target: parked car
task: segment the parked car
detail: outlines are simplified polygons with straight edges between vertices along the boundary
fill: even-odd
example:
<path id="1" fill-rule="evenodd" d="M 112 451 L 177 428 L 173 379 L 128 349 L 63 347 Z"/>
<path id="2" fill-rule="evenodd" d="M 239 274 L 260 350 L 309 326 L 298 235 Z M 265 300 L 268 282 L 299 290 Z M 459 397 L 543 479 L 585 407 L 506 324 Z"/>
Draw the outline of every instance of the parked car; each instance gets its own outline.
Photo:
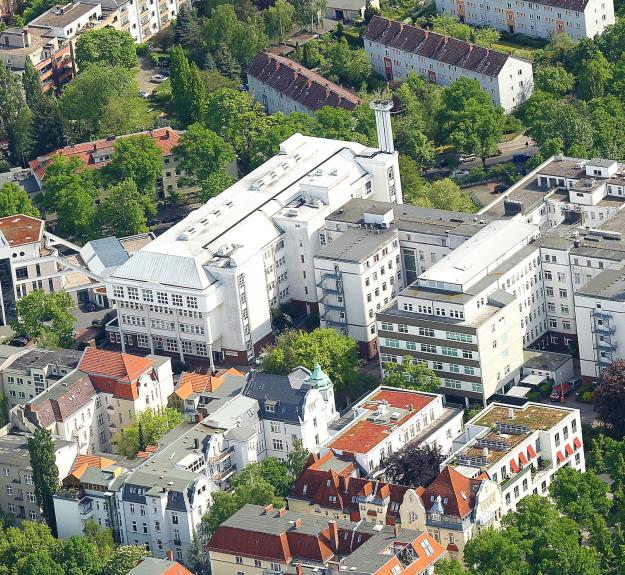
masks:
<path id="1" fill-rule="evenodd" d="M 520 163 L 525 162 L 531 158 L 531 155 L 526 153 L 518 153 L 513 155 L 513 162 L 518 163 Z"/>
<path id="2" fill-rule="evenodd" d="M 476 159 L 476 155 L 474 154 L 464 154 L 459 156 L 459 163 L 465 163 L 470 162 Z"/>
<path id="3" fill-rule="evenodd" d="M 92 312 L 97 310 L 98 309 L 96 305 L 92 302 L 87 302 L 83 304 L 82 307 L 85 312 Z"/>
<path id="4" fill-rule="evenodd" d="M 160 74 L 155 74 L 150 77 L 150 81 L 156 83 L 160 83 L 164 82 L 168 79 L 166 75 Z"/>
<path id="5" fill-rule="evenodd" d="M 461 177 L 466 176 L 470 173 L 466 170 L 455 169 L 457 170 L 453 170 L 450 174 L 451 177 Z"/>
<path id="6" fill-rule="evenodd" d="M 10 340 L 9 345 L 17 347 L 25 347 L 30 342 L 30 338 L 29 338 L 25 335 L 21 334 L 17 334 L 14 338 Z"/>
<path id="7" fill-rule="evenodd" d="M 441 158 L 437 160 L 435 164 L 435 167 L 440 168 L 446 167 L 448 164 L 447 160 L 445 158 Z"/>
<path id="8" fill-rule="evenodd" d="M 504 184 L 502 184 L 500 183 L 495 186 L 493 190 L 493 193 L 497 194 L 505 192 L 508 188 L 509 187 Z"/>
<path id="9" fill-rule="evenodd" d="M 560 401 L 562 397 L 565 397 L 574 390 L 573 385 L 569 382 L 564 382 L 560 384 L 555 386 L 554 386 L 550 395 L 550 400 L 554 402 L 556 401 Z"/>

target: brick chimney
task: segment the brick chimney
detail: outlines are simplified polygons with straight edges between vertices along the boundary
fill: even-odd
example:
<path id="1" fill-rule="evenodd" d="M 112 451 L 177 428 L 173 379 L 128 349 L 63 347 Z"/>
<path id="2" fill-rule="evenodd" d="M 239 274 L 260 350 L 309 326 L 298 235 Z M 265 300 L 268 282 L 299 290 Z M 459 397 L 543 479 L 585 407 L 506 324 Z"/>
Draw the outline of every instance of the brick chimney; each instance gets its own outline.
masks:
<path id="1" fill-rule="evenodd" d="M 399 524 L 395 523 L 393 527 L 394 532 L 394 536 L 397 537 L 399 536 L 400 527 Z"/>
<path id="2" fill-rule="evenodd" d="M 287 511 L 288 510 L 284 507 L 283 507 L 279 509 L 279 516 L 281 517 L 285 515 Z"/>
<path id="3" fill-rule="evenodd" d="M 31 44 L 31 40 L 32 42 L 30 31 L 28 27 L 26 26 L 23 30 L 23 39 L 24 47 L 29 47 Z"/>
<path id="4" fill-rule="evenodd" d="M 274 509 L 272 504 L 268 504 L 270 505 L 265 506 L 264 510 L 265 514 L 268 514 L 272 512 L 273 510 Z"/>
<path id="5" fill-rule="evenodd" d="M 303 575 L 303 567 L 301 562 L 298 562 L 296 566 L 296 571 L 297 575 Z"/>
<path id="6" fill-rule="evenodd" d="M 328 522 L 329 528 L 329 536 L 331 549 L 336 553 L 338 553 L 339 539 L 337 524 L 333 519 Z"/>
<path id="7" fill-rule="evenodd" d="M 302 526 L 302 520 L 299 516 L 294 522 L 294 528 L 296 529 Z"/>

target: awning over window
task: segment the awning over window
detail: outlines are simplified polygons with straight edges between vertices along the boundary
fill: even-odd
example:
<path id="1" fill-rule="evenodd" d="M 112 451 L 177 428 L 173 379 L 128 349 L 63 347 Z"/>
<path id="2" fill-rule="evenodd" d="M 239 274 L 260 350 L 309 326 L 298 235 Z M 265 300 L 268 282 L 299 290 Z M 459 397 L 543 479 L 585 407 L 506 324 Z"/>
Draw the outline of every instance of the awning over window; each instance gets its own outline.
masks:
<path id="1" fill-rule="evenodd" d="M 528 457 L 531 459 L 536 457 L 536 454 L 534 449 L 531 444 L 527 448 Z"/>
<path id="2" fill-rule="evenodd" d="M 573 442 L 575 446 L 577 449 L 581 449 L 582 448 L 582 444 L 579 438 L 575 437 L 573 440 Z"/>
<path id="3" fill-rule="evenodd" d="M 561 463 L 565 461 L 565 458 L 562 452 L 563 451 L 558 451 L 557 454 L 557 458 L 560 463 L 561 461 Z"/>
<path id="4" fill-rule="evenodd" d="M 573 455 L 573 449 L 570 444 L 566 444 L 565 447 L 565 452 L 569 455 Z"/>
<path id="5" fill-rule="evenodd" d="M 520 472 L 519 471 L 519 467 L 515 460 L 511 458 L 510 463 L 511 469 L 516 473 Z"/>
<path id="6" fill-rule="evenodd" d="M 519 458 L 520 462 L 524 465 L 527 465 L 528 461 L 523 451 L 519 453 Z"/>

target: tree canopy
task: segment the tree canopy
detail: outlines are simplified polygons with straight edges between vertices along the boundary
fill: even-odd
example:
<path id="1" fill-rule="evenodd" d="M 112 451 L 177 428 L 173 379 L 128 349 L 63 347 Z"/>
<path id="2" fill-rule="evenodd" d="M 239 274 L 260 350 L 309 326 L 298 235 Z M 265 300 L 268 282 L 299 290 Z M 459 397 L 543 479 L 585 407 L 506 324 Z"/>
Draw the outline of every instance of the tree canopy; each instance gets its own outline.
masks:
<path id="1" fill-rule="evenodd" d="M 385 363 L 384 368 L 384 384 L 393 387 L 413 389 L 425 392 L 437 392 L 441 382 L 432 369 L 428 367 L 427 363 L 419 362 L 414 360 L 409 356 L 403 356 L 403 360 L 399 363 L 389 362 Z"/>
<path id="2" fill-rule="evenodd" d="M 386 478 L 390 483 L 415 487 L 426 487 L 439 475 L 441 463 L 443 459 L 440 448 L 411 441 L 399 450 L 386 457 L 381 464 Z"/>
<path id="3" fill-rule="evenodd" d="M 36 429 L 31 437 L 27 440 L 36 500 L 41 509 L 42 516 L 53 534 L 57 533 L 56 519 L 53 496 L 58 489 L 60 480 L 59 473 L 56 463 L 56 451 L 51 432 L 46 429 Z"/>
<path id="4" fill-rule="evenodd" d="M 144 450 L 149 445 L 154 445 L 164 435 L 173 429 L 182 422 L 182 416 L 180 412 L 168 407 L 156 410 L 148 409 L 135 414 L 132 424 L 123 429 L 115 438 L 115 442 L 118 452 L 130 458 L 134 458 L 140 450 Z"/>
<path id="5" fill-rule="evenodd" d="M 621 360 L 617 360 L 602 372 L 601 376 L 593 391 L 594 408 L 597 418 L 605 425 L 612 429 L 614 433 L 621 437 L 625 434 L 625 361 Z"/>
<path id="6" fill-rule="evenodd" d="M 40 214 L 39 210 L 34 206 L 30 197 L 25 190 L 14 182 L 6 182 L 0 189 L 0 217 L 10 216 L 17 214 L 22 214 L 39 218 Z"/>
<path id="7" fill-rule="evenodd" d="M 86 31 L 80 35 L 76 43 L 75 56 L 77 66 L 82 72 L 94 64 L 103 64 L 132 70 L 138 66 L 138 62 L 134 40 L 128 32 L 109 27 Z"/>
<path id="8" fill-rule="evenodd" d="M 46 293 L 41 289 L 36 289 L 18 300 L 16 306 L 17 317 L 11 323 L 12 329 L 19 334 L 25 334 L 37 341 L 40 346 L 49 349 L 70 348 L 74 346 L 73 327 L 75 319 L 70 311 L 75 307 L 71 296 L 64 291 Z"/>

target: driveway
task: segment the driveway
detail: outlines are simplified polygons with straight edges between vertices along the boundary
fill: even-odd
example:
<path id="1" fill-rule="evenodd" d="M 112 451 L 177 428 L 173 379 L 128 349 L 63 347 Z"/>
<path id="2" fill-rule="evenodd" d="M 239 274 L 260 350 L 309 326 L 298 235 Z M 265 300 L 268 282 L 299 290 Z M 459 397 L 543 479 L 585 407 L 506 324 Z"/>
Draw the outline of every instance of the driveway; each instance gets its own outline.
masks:
<path id="1" fill-rule="evenodd" d="M 139 58 L 140 66 L 136 74 L 136 80 L 138 85 L 139 91 L 144 91 L 151 93 L 159 85 L 149 80 L 151 76 L 156 73 L 156 69 L 148 56 L 143 56 Z"/>

